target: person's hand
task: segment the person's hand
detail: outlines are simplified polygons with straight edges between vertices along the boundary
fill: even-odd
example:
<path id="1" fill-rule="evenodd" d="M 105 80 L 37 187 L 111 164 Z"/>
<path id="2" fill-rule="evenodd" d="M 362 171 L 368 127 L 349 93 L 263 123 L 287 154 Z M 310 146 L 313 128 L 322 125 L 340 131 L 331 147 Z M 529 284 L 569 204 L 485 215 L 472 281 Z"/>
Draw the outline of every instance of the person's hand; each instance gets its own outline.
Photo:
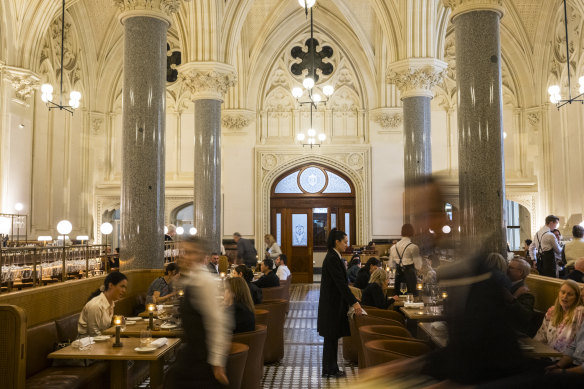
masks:
<path id="1" fill-rule="evenodd" d="M 225 368 L 220 366 L 212 366 L 212 370 L 215 378 L 219 383 L 225 386 L 229 385 L 229 381 L 226 375 Z"/>
<path id="2" fill-rule="evenodd" d="M 556 374 L 561 372 L 562 370 L 562 368 L 557 364 L 552 364 L 554 365 L 550 365 L 545 368 L 545 374 Z"/>
<path id="3" fill-rule="evenodd" d="M 363 315 L 363 310 L 358 302 L 351 306 L 354 308 L 355 314 L 355 315 L 359 316 Z"/>

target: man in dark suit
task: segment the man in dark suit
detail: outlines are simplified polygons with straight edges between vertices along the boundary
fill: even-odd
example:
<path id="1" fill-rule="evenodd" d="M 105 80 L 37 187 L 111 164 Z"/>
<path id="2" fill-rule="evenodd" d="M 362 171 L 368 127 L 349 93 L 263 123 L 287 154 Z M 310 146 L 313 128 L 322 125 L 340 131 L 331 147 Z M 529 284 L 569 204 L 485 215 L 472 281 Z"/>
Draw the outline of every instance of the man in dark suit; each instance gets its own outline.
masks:
<path id="1" fill-rule="evenodd" d="M 253 268 L 256 264 L 257 256 L 257 252 L 250 240 L 242 238 L 240 232 L 236 232 L 232 235 L 237 245 L 237 257 L 238 261 L 242 261 L 247 266 Z"/>
<path id="2" fill-rule="evenodd" d="M 218 265 L 219 257 L 218 253 L 215 253 L 215 252 L 211 254 L 211 257 L 207 265 L 208 268 L 210 273 L 217 274 L 218 274 Z"/>
<path id="3" fill-rule="evenodd" d="M 273 267 L 273 260 L 269 259 L 264 259 L 261 266 L 261 271 L 264 275 L 260 277 L 256 282 L 255 280 L 255 285 L 261 288 L 276 287 L 280 286 L 280 282 L 278 277 L 272 269 Z"/>

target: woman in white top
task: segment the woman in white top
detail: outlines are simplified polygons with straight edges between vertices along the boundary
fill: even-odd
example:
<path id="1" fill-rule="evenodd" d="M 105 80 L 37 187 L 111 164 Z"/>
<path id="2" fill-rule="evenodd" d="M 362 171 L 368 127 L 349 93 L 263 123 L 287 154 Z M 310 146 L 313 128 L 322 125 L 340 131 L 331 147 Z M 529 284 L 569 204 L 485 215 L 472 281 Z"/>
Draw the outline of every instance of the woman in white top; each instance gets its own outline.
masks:
<path id="1" fill-rule="evenodd" d="M 417 295 L 416 282 L 417 284 L 416 270 L 420 270 L 422 267 L 422 259 L 419 252 L 419 247 L 411 242 L 411 238 L 414 234 L 414 227 L 410 224 L 405 224 L 402 226 L 401 233 L 402 239 L 393 246 L 390 251 L 390 260 L 396 263 L 396 272 L 395 283 L 396 287 L 400 287 L 400 283 L 407 283 L 407 292 Z"/>
<path id="2" fill-rule="evenodd" d="M 274 261 L 282 252 L 275 239 L 273 235 L 270 234 L 266 234 L 264 238 L 266 246 L 266 258 L 272 259 Z"/>
<path id="3" fill-rule="evenodd" d="M 126 276 L 122 273 L 116 271 L 110 273 L 105 279 L 103 285 L 90 296 L 89 300 L 84 307 L 79 318 L 78 325 L 78 334 L 82 335 L 97 336 L 110 327 L 114 311 L 114 303 L 125 295 L 128 281 Z"/>

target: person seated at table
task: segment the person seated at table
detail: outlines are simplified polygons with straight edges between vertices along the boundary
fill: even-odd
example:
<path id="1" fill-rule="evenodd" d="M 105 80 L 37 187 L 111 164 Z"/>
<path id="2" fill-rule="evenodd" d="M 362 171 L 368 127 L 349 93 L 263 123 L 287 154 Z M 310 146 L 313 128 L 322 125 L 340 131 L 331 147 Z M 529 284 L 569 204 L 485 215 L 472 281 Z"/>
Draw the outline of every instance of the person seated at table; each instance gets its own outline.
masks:
<path id="1" fill-rule="evenodd" d="M 287 256 L 284 254 L 280 254 L 276 259 L 276 274 L 278 277 L 280 281 L 284 281 L 288 279 L 289 276 L 290 278 L 291 273 L 288 267 L 287 266 Z"/>
<path id="2" fill-rule="evenodd" d="M 115 301 L 119 300 L 125 295 L 128 283 L 127 278 L 122 272 L 114 271 L 107 275 L 102 286 L 91 294 L 80 315 L 78 323 L 78 335 L 98 336 L 111 326 L 114 310 Z"/>
<path id="3" fill-rule="evenodd" d="M 191 236 L 185 240 L 181 242 L 181 268 L 187 270 L 188 278 L 184 285 L 184 294 L 180 306 L 180 311 L 184 332 L 181 343 L 175 355 L 175 361 L 169 369 L 165 380 L 164 387 L 169 389 L 196 388 L 220 388 L 229 384 L 225 369 L 230 348 L 233 325 L 231 318 L 223 309 L 217 309 L 216 296 L 217 287 L 216 278 L 211 275 L 206 268 L 205 257 L 208 246 L 207 242 L 200 238 Z"/>
<path id="4" fill-rule="evenodd" d="M 526 334 L 529 332 L 530 322 L 533 315 L 533 310 L 535 298 L 525 283 L 525 278 L 530 274 L 531 266 L 524 260 L 520 258 L 513 258 L 509 263 L 507 267 L 507 275 L 511 283 L 510 289 L 505 289 L 507 309 L 507 317 L 512 328 L 517 331 Z"/>
<path id="5" fill-rule="evenodd" d="M 239 277 L 233 277 L 228 279 L 228 288 L 225 288 L 225 303 L 229 312 L 234 318 L 235 326 L 232 333 L 249 332 L 255 330 L 255 309 L 250 292 L 243 278 Z"/>
<path id="6" fill-rule="evenodd" d="M 164 276 L 156 278 L 150 285 L 147 292 L 146 302 L 149 303 L 159 304 L 169 300 L 175 296 L 177 292 L 173 290 L 174 284 L 179 276 L 179 271 L 178 266 L 174 263 L 170 263 L 166 266 Z"/>
<path id="7" fill-rule="evenodd" d="M 210 259 L 208 260 L 207 267 L 210 273 L 216 274 L 220 273 L 218 271 L 218 265 L 219 257 L 218 253 L 214 252 L 211 255 Z"/>
<path id="8" fill-rule="evenodd" d="M 348 279 L 350 283 L 354 284 L 356 280 L 358 271 L 361 269 L 361 262 L 360 257 L 358 254 L 354 254 L 351 259 L 351 260 L 348 265 L 347 273 Z"/>
<path id="9" fill-rule="evenodd" d="M 563 353 L 568 346 L 574 341 L 577 332 L 584 321 L 584 308 L 578 284 L 572 280 L 567 280 L 562 283 L 557 297 L 555 301 L 554 306 L 550 307 L 545 315 L 543 322 L 535 337 L 535 339 L 548 345 L 558 351 Z"/>
<path id="10" fill-rule="evenodd" d="M 365 289 L 368 285 L 371 274 L 378 268 L 379 268 L 381 264 L 379 260 L 374 257 L 370 257 L 367 262 L 357 273 L 356 279 L 354 285 L 356 287 L 360 289 Z"/>
<path id="11" fill-rule="evenodd" d="M 254 274 L 252 270 L 245 265 L 238 265 L 235 269 L 233 276 L 235 277 L 239 277 L 243 278 L 247 285 L 251 295 L 254 304 L 261 304 L 263 300 L 263 294 L 261 289 L 253 283 Z"/>
<path id="12" fill-rule="evenodd" d="M 377 268 L 371 275 L 367 287 L 362 291 L 361 304 L 364 306 L 369 306 L 381 309 L 386 309 L 396 301 L 392 298 L 388 299 L 386 296 L 387 284 L 387 274 L 385 270 L 381 268 Z"/>
<path id="13" fill-rule="evenodd" d="M 270 259 L 264 259 L 261 265 L 261 271 L 263 274 L 258 280 L 253 283 L 260 288 L 276 287 L 280 285 L 279 279 L 272 269 L 273 267 L 273 261 Z"/>
<path id="14" fill-rule="evenodd" d="M 584 283 L 584 258 L 580 258 L 575 262 L 574 266 L 574 270 L 568 275 L 567 279 L 570 279 L 580 283 Z"/>

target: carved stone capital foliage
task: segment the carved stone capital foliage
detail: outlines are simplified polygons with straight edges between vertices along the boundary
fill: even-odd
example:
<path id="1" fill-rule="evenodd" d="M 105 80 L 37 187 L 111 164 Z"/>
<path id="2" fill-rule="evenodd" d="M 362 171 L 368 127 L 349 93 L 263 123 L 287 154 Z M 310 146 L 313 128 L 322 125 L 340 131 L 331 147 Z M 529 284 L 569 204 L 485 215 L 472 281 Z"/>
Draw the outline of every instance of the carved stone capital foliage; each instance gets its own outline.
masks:
<path id="1" fill-rule="evenodd" d="M 192 100 L 209 99 L 218 100 L 222 101 L 229 88 L 234 86 L 237 81 L 237 75 L 234 68 L 227 64 L 211 62 L 192 62 L 178 67 L 179 74 L 178 78 L 190 92 Z"/>
<path id="2" fill-rule="evenodd" d="M 374 114 L 373 118 L 374 122 L 378 123 L 383 129 L 398 128 L 401 124 L 403 119 L 401 113 L 393 113 L 393 114 L 386 112 L 379 112 L 381 113 Z"/>
<path id="3" fill-rule="evenodd" d="M 40 82 L 40 78 L 34 73 L 28 70 L 24 69 L 7 66 L 3 66 L 2 68 L 3 77 L 12 87 L 15 91 L 16 98 L 24 103 L 33 95 L 34 90 L 39 88 Z"/>
<path id="4" fill-rule="evenodd" d="M 129 17 L 143 16 L 154 17 L 167 21 L 170 25 L 172 21 L 172 14 L 177 12 L 179 9 L 181 4 L 181 0 L 112 0 L 113 4 L 119 8 L 121 12 L 120 19 L 122 22 Z"/>
<path id="5" fill-rule="evenodd" d="M 501 18 L 504 14 L 503 0 L 442 0 L 445 7 L 452 9 L 451 18 L 452 20 L 457 16 L 464 13 L 478 11 L 493 11 L 498 13 Z"/>
<path id="6" fill-rule="evenodd" d="M 252 121 L 254 117 L 254 111 L 238 110 L 222 110 L 222 123 L 223 127 L 230 131 L 237 132 L 242 130 L 249 125 Z"/>
<path id="7" fill-rule="evenodd" d="M 428 59 L 410 59 L 397 62 L 389 66 L 386 82 L 391 84 L 395 84 L 400 91 L 402 98 L 421 96 L 433 97 L 432 87 L 442 82 L 446 74 L 447 63 L 439 60 L 430 58 Z"/>

